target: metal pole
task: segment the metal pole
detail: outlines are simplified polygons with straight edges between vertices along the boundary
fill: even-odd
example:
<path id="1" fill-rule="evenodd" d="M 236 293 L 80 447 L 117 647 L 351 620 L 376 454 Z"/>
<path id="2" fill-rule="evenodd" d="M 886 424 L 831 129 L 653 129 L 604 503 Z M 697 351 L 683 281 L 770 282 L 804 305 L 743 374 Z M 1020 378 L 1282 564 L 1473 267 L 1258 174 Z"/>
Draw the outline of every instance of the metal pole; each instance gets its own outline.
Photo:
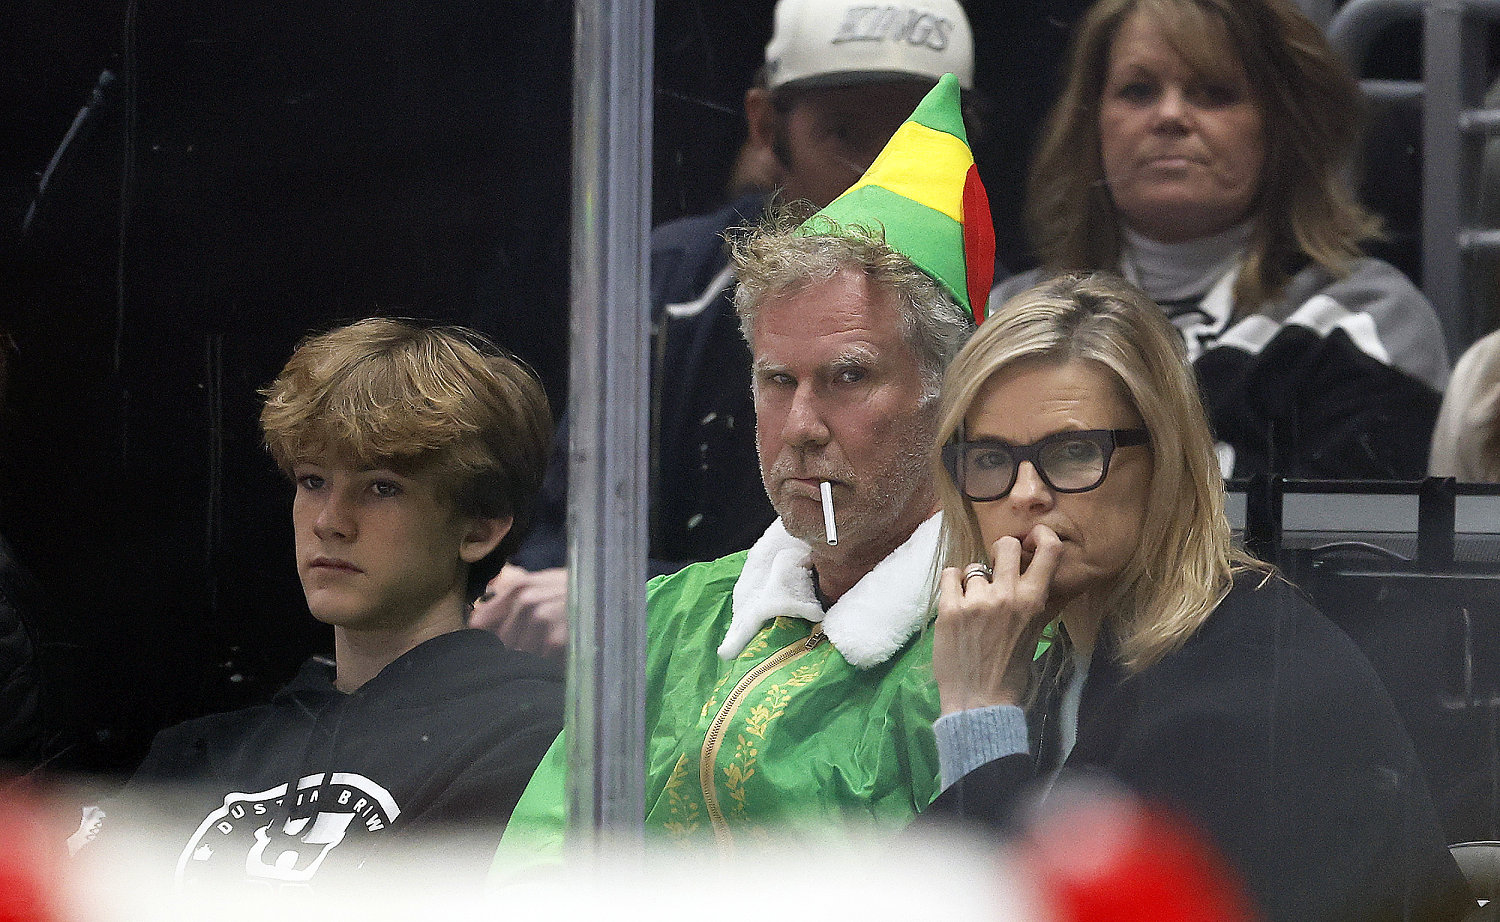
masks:
<path id="1" fill-rule="evenodd" d="M 568 820 L 571 840 L 595 857 L 607 831 L 613 845 L 641 852 L 644 797 L 645 514 L 648 407 L 647 327 L 653 7 L 649 0 L 575 0 L 572 203 L 569 548 Z"/>
<path id="2" fill-rule="evenodd" d="M 1465 155 L 1466 139 L 1459 130 L 1460 116 L 1466 106 L 1467 92 L 1464 58 L 1465 42 L 1465 4 L 1459 0 L 1431 0 L 1425 11 L 1424 70 L 1425 93 L 1424 112 L 1423 206 L 1423 288 L 1441 319 L 1450 352 L 1456 356 L 1472 339 L 1463 261 L 1457 239 L 1468 211 L 1472 170 Z"/>

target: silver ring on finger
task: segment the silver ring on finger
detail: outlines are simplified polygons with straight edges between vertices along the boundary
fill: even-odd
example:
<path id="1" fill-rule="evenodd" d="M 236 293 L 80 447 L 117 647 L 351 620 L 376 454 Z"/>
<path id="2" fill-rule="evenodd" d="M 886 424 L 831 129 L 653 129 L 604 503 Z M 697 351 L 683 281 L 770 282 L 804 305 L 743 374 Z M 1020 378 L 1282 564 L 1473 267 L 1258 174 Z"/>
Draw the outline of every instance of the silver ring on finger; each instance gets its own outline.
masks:
<path id="1" fill-rule="evenodd" d="M 977 576 L 989 581 L 992 575 L 992 568 L 986 564 L 977 562 L 969 565 L 964 569 L 962 582 L 966 585 L 969 580 Z"/>

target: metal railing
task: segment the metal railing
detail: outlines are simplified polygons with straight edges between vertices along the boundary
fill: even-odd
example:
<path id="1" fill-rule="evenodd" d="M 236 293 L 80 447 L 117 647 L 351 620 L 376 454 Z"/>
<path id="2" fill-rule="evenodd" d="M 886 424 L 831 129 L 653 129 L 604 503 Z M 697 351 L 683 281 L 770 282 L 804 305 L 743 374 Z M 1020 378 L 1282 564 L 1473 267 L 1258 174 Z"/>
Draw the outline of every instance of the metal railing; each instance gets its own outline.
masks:
<path id="1" fill-rule="evenodd" d="M 1377 37 L 1392 24 L 1420 19 L 1423 25 L 1423 72 L 1421 81 L 1363 79 L 1360 83 L 1367 97 L 1380 102 L 1420 99 L 1423 111 L 1422 166 L 1422 287 L 1441 319 L 1450 352 L 1456 356 L 1483 332 L 1471 299 L 1466 270 L 1475 253 L 1500 251 L 1500 229 L 1475 225 L 1472 205 L 1479 197 L 1479 159 L 1485 141 L 1500 133 L 1500 110 L 1480 108 L 1488 66 L 1484 26 L 1500 19 L 1500 0 L 1350 0 L 1327 25 L 1330 42 L 1344 54 L 1355 72 L 1360 74 Z"/>

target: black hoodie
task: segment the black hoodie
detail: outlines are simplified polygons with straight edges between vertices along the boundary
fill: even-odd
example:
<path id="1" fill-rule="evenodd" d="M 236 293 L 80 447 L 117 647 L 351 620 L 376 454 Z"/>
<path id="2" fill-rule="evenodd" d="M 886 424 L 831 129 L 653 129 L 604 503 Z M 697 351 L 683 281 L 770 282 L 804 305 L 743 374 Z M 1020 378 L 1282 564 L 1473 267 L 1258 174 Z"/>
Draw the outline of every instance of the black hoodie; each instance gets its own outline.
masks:
<path id="1" fill-rule="evenodd" d="M 464 833 L 461 841 L 443 846 L 444 871 L 482 877 L 505 823 L 540 758 L 560 731 L 564 688 L 555 666 L 506 648 L 487 631 L 463 630 L 430 639 L 394 661 L 351 695 L 335 690 L 333 663 L 314 657 L 268 704 L 190 721 L 159 733 L 117 806 L 107 808 L 100 843 L 112 847 L 151 832 L 178 885 L 188 889 L 239 879 L 275 887 L 303 888 L 314 882 L 401 872 L 390 843 L 429 833 Z"/>

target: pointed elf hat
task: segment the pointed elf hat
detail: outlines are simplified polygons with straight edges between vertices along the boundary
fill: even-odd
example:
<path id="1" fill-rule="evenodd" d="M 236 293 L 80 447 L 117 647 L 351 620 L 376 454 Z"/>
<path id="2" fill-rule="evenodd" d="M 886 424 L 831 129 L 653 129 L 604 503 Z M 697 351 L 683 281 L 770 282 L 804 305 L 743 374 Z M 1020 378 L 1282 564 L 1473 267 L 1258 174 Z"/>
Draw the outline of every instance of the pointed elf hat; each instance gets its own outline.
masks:
<path id="1" fill-rule="evenodd" d="M 883 229 L 885 242 L 924 271 L 978 321 L 982 322 L 994 272 L 995 242 L 987 195 L 978 175 L 962 121 L 959 82 L 953 74 L 944 75 L 892 137 L 875 161 L 854 185 L 799 227 L 796 233 L 807 237 L 838 232 L 839 225 Z"/>

